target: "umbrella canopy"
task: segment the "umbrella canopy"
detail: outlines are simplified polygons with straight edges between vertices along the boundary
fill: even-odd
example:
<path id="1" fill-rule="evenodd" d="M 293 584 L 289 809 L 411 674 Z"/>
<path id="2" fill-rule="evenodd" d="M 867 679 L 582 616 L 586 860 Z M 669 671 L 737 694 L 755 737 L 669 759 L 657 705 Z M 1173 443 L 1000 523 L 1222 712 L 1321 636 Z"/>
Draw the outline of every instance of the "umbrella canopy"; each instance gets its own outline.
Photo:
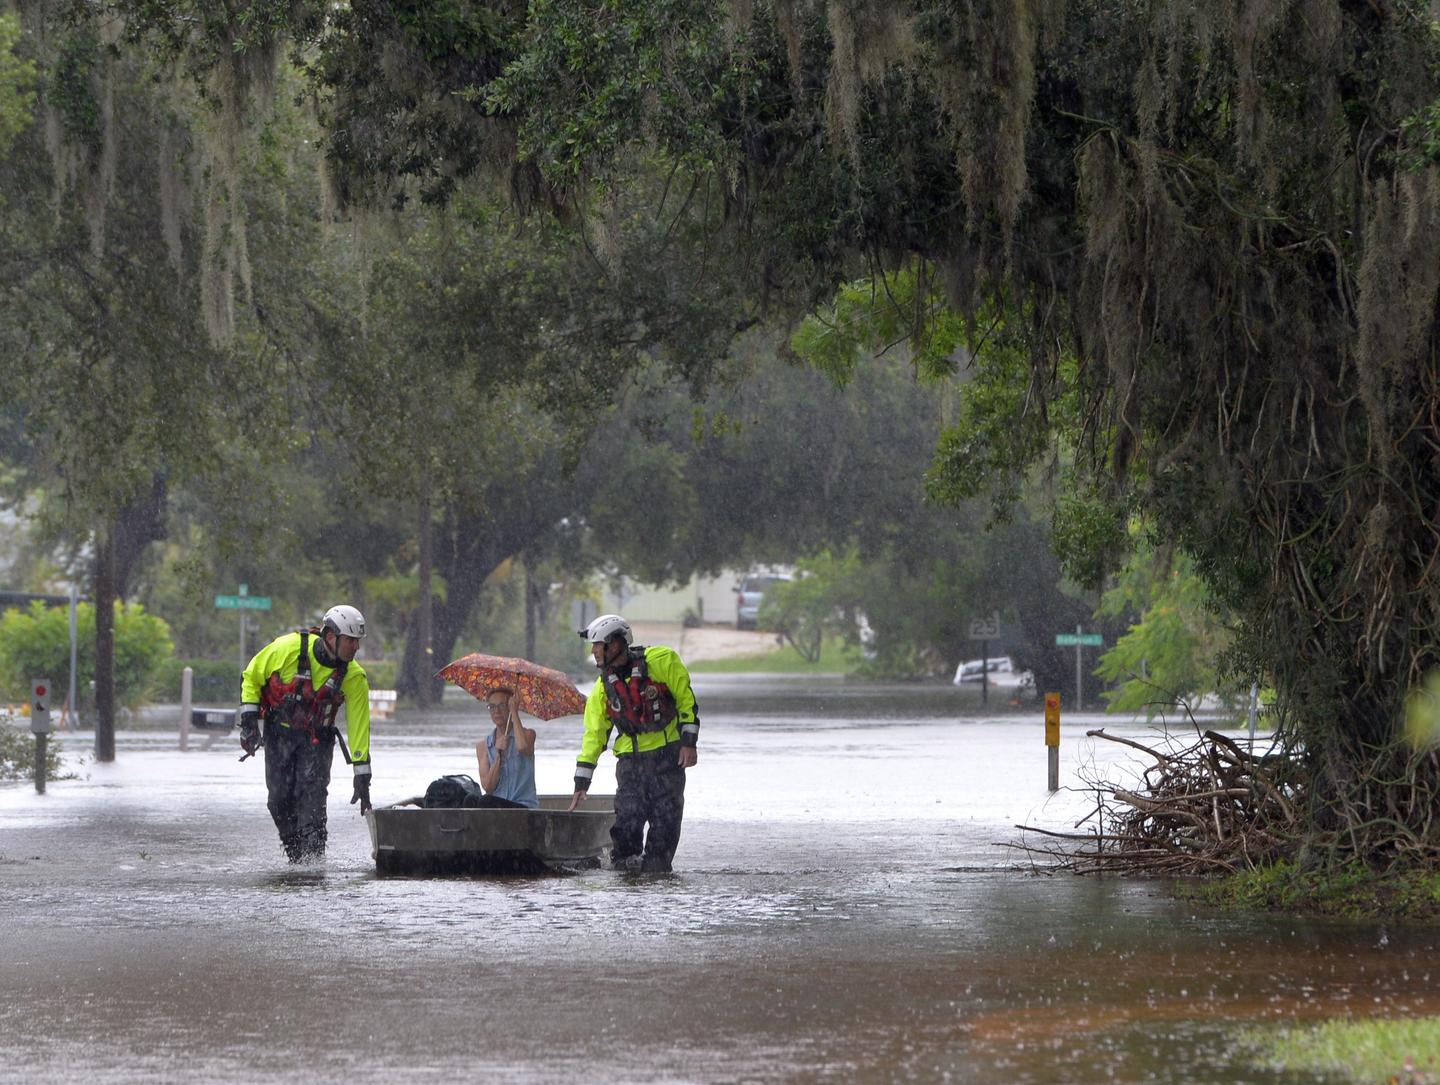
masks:
<path id="1" fill-rule="evenodd" d="M 496 689 L 509 689 L 518 694 L 520 707 L 532 715 L 545 720 L 584 712 L 586 699 L 564 672 L 520 658 L 471 653 L 452 662 L 440 670 L 437 676 L 455 684 L 482 701 Z"/>

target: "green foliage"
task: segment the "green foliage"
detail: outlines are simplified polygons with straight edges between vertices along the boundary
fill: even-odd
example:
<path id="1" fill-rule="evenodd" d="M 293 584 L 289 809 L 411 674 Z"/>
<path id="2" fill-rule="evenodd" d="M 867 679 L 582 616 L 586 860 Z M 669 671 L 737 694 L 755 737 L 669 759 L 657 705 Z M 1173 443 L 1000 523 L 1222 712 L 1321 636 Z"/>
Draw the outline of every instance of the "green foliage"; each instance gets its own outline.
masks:
<path id="1" fill-rule="evenodd" d="M 664 0 L 639 3 L 629 0 L 610 5 L 606 18 L 596 20 L 592 5 L 562 0 L 547 0 L 530 6 L 516 57 L 486 91 L 486 103 L 497 111 L 519 116 L 519 150 L 557 180 L 568 184 L 594 174 L 596 166 L 616 157 L 633 144 L 637 130 L 649 132 L 681 160 L 700 165 L 726 145 L 722 135 L 705 122 L 705 111 L 695 105 L 723 99 L 736 88 L 727 85 L 726 74 L 744 79 L 743 71 L 725 72 L 719 25 L 712 5 L 700 0 Z"/>
<path id="2" fill-rule="evenodd" d="M 911 360 L 922 377 L 933 380 L 956 375 L 967 345 L 980 337 L 971 322 L 949 305 L 932 281 L 933 268 L 924 262 L 893 273 L 884 273 L 840 285 L 832 301 L 805 318 L 790 339 L 791 350 L 842 386 L 849 384 L 859 366 L 874 356 L 902 343 L 909 347 Z"/>
<path id="3" fill-rule="evenodd" d="M 33 780 L 35 763 L 35 737 L 23 721 L 16 725 L 0 720 L 0 780 Z M 48 779 L 74 779 L 74 773 L 64 773 L 59 742 L 51 735 L 46 748 L 46 774 Z"/>
<path id="4" fill-rule="evenodd" d="M 1055 500 L 1052 519 L 1051 546 L 1068 574 L 1078 585 L 1091 590 L 1098 590 L 1114 575 L 1129 553 L 1132 541 L 1126 527 L 1127 503 L 1115 496 L 1097 493 L 1077 480 L 1072 472 Z"/>
<path id="5" fill-rule="evenodd" d="M 378 627 L 394 631 L 404 630 L 420 602 L 420 588 L 418 574 L 412 571 L 405 573 L 393 572 L 387 575 L 367 577 L 363 583 L 363 595 L 366 602 L 365 612 L 368 621 L 374 622 Z M 432 598 L 443 604 L 446 598 L 446 587 L 443 577 L 433 576 L 430 587 Z"/>
<path id="6" fill-rule="evenodd" d="M 1355 860 L 1324 869 L 1287 860 L 1201 884 L 1193 892 L 1210 903 L 1250 910 L 1341 916 L 1350 918 L 1385 917 L 1430 920 L 1440 917 L 1440 872 L 1424 864 L 1398 865 L 1388 870 L 1380 871 Z"/>
<path id="7" fill-rule="evenodd" d="M 1144 708 L 1154 713 L 1179 700 L 1194 706 L 1207 694 L 1218 693 L 1228 702 L 1237 703 L 1243 692 L 1235 681 L 1222 678 L 1218 663 L 1233 638 L 1215 610 L 1216 604 L 1204 580 L 1195 572 L 1193 560 L 1181 553 L 1157 554 L 1152 544 L 1144 543 L 1134 550 L 1130 560 L 1102 599 L 1100 614 L 1133 621 L 1128 631 L 1101 655 L 1097 671 L 1115 687 L 1104 692 L 1110 711 L 1134 712 Z"/>
<path id="8" fill-rule="evenodd" d="M 102 61 L 100 44 L 94 32 L 83 30 L 63 37 L 53 69 L 46 80 L 45 99 L 58 113 L 66 139 L 94 154 L 99 151 L 105 135 L 100 103 L 96 97 L 98 69 Z"/>
<path id="9" fill-rule="evenodd" d="M 1440 616 L 1431 557 L 1440 486 L 1426 406 L 1440 398 L 1433 238 L 1440 227 L 1440 173 L 1433 167 L 1440 36 L 1420 3 L 1331 5 L 1266 4 L 1257 19 L 1217 18 L 1206 4 L 949 4 L 545 0 L 531 4 L 329 5 L 313 0 L 222 6 L 194 0 L 115 0 L 131 44 L 154 38 L 195 55 L 205 80 L 295 35 L 325 114 L 333 186 L 343 206 L 367 195 L 452 201 L 468 179 L 500 178 L 521 206 L 556 208 L 574 247 L 554 310 L 519 328 L 544 340 L 526 377 L 541 404 L 587 405 L 592 428 L 651 360 L 705 388 L 739 328 L 806 309 L 866 271 L 906 300 L 857 319 L 902 329 L 911 351 L 946 365 L 955 309 L 977 325 L 966 339 L 978 388 L 934 461 L 931 496 L 952 504 L 992 487 L 1006 509 L 1045 457 L 1075 500 L 1055 517 L 1055 541 L 1080 584 L 1099 585 L 1136 509 L 1158 524 L 1236 621 L 1236 654 L 1273 676 L 1335 820 L 1364 819 L 1346 846 L 1361 849 L 1382 820 L 1355 812 L 1394 807 L 1418 775 L 1432 792 L 1438 770 L 1400 741 L 1401 698 L 1440 658 Z M 308 321 L 325 292 L 259 290 L 257 310 L 303 312 L 310 341 L 279 333 L 293 322 L 271 316 L 259 374 L 237 379 L 184 336 L 190 279 L 145 274 L 166 262 L 141 228 L 155 146 L 139 138 L 121 148 L 111 211 L 128 222 L 124 256 L 95 268 L 72 238 L 51 238 L 45 214 L 28 215 L 36 253 L 63 239 L 64 260 L 4 263 L 39 270 L 2 309 L 16 313 L 5 384 L 73 524 L 101 523 L 144 487 L 158 462 L 182 475 L 215 450 L 196 438 L 261 412 L 232 398 L 251 385 L 295 403 L 288 375 L 314 356 L 348 365 L 362 320 Z M 885 470 L 831 441 L 771 458 L 802 477 L 768 514 L 832 504 L 865 555 L 893 558 L 920 591 L 937 561 L 899 538 L 906 492 L 867 518 L 842 505 L 855 469 Z M 677 471 L 656 478 L 673 508 L 647 566 L 669 572 L 782 535 L 796 554 L 836 540 L 761 528 L 738 506 L 728 528 L 685 507 Z M 536 539 L 539 528 L 481 546 L 524 510 L 477 486 L 471 507 L 445 510 L 445 528 L 473 573 Z M 444 300 L 463 297 L 480 314 L 496 297 L 464 290 L 462 263 L 395 293 L 392 314 L 430 291 L 442 304 L 415 307 L 437 341 L 457 342 L 471 331 Z M 838 342 L 807 344 L 860 382 L 850 311 L 865 308 L 853 291 L 831 313 Z M 399 388 L 428 358 L 381 351 L 372 391 Z M 1371 795 L 1370 751 L 1398 747 L 1385 799 Z M 435 465 L 474 470 L 441 436 L 417 442 Z M 479 350 L 436 363 L 486 371 L 520 362 Z M 462 610 L 477 584 L 447 568 L 448 597 Z M 0 166 L 9 176 L 47 158 L 34 143 Z M 883 447 L 892 461 L 916 465 L 908 443 L 920 424 Z M 892 278 L 921 260 L 934 269 L 935 288 Z M 658 427 L 654 411 L 627 415 L 627 436 Z M 987 376 L 988 328 L 998 313 L 996 372 Z M 84 138 L 84 101 L 76 97 L 72 130 Z M 159 111 L 121 109 L 137 125 Z M 385 423 L 381 445 L 406 431 Z"/>
<path id="10" fill-rule="evenodd" d="M 853 641 L 859 600 L 858 583 L 862 566 L 854 549 L 838 554 L 823 550 L 799 562 L 793 580 L 773 584 L 766 592 L 757 619 L 760 628 L 777 630 L 806 662 L 817 662 L 826 637 Z"/>
<path id="11" fill-rule="evenodd" d="M 7 152 L 15 136 L 32 122 L 35 98 L 34 87 L 36 77 L 36 68 L 33 61 L 16 53 L 16 46 L 20 39 L 19 17 L 13 12 L 0 13 L 0 152 Z"/>
<path id="12" fill-rule="evenodd" d="M 50 607 L 36 601 L 28 610 L 10 610 L 0 616 L 0 690 L 10 700 L 25 700 L 31 678 L 49 677 L 58 690 L 66 688 L 69 671 L 69 617 L 67 607 Z M 139 604 L 117 605 L 115 609 L 115 684 L 117 703 L 134 708 L 152 695 L 154 682 L 173 647 L 165 621 L 147 613 Z M 93 605 L 81 602 L 77 607 L 77 695 L 87 703 L 94 678 L 95 614 Z"/>
<path id="13" fill-rule="evenodd" d="M 960 376 L 958 415 L 943 428 L 935 445 L 932 465 L 926 480 L 930 498 L 952 506 L 977 497 L 989 497 L 996 518 L 1003 518 L 1020 498 L 1029 469 L 1045 452 L 1063 449 L 1076 435 L 1074 398 L 1055 394 L 1045 413 L 1033 399 L 1029 352 L 1021 336 L 1011 329 L 1013 315 L 987 310 L 967 316 L 948 302 L 936 281 L 933 264 L 918 260 L 910 267 L 843 284 L 832 302 L 805 319 L 790 340 L 791 351 L 843 386 L 850 386 L 860 365 L 902 345 L 921 380 L 933 383 Z"/>
<path id="14" fill-rule="evenodd" d="M 1409 690 L 1404 700 L 1404 738 L 1417 753 L 1440 749 L 1440 668 L 1433 668 Z"/>
<path id="15" fill-rule="evenodd" d="M 885 676 L 948 673 L 970 649 L 966 634 L 969 618 L 1000 611 L 1008 649 L 1049 688 L 1065 671 L 1053 645 L 1053 633 L 1091 615 L 1063 581 L 1062 566 L 1084 584 L 1099 583 L 1103 566 L 1124 551 L 1123 521 L 1112 501 L 1075 499 L 1072 484 L 1063 488 L 1051 530 L 1042 528 L 1024 498 L 1038 492 L 1032 481 L 1033 465 L 1048 453 L 1064 458 L 1079 431 L 1074 396 L 1058 392 L 1044 411 L 1035 400 L 1029 357 L 1023 341 L 1002 315 L 967 318 L 944 299 L 930 265 L 919 261 L 914 267 L 841 286 L 834 304 L 804 321 L 789 343 L 794 353 L 849 389 L 853 398 L 867 398 L 871 370 L 896 368 L 880 355 L 902 342 L 934 405 L 949 419 L 937 433 L 924 493 L 936 506 L 966 509 L 962 516 L 912 508 L 899 522 L 891 522 L 883 545 L 871 548 L 859 605 L 876 633 L 872 656 L 861 670 Z M 968 503 L 983 496 L 990 500 L 989 524 L 979 524 Z M 1064 385 L 1073 378 L 1074 363 L 1062 365 Z"/>
<path id="16" fill-rule="evenodd" d="M 482 591 L 475 611 L 454 648 L 453 658 L 472 651 L 507 656 L 527 656 L 527 642 L 524 595 L 526 582 L 523 564 L 509 561 L 488 580 Z M 549 595 L 550 570 L 542 566 L 531 569 L 532 580 L 546 585 L 537 621 L 535 650 L 531 659 L 567 672 L 581 668 L 585 655 L 567 620 L 562 621 L 553 608 L 562 601 Z M 446 664 L 447 660 L 437 660 L 436 669 Z"/>

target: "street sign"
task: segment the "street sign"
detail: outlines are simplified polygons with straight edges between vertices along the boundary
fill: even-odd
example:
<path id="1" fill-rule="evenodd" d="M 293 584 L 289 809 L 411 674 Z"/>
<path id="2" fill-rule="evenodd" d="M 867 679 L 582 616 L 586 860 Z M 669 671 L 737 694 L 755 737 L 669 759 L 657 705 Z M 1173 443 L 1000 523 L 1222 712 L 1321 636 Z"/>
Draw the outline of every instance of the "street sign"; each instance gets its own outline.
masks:
<path id="1" fill-rule="evenodd" d="M 48 678 L 32 679 L 30 729 L 35 735 L 46 735 L 53 731 L 50 709 L 52 684 Z"/>
<path id="2" fill-rule="evenodd" d="M 1103 635 L 1097 633 L 1081 634 L 1056 634 L 1055 641 L 1056 646 L 1103 646 Z"/>
<path id="3" fill-rule="evenodd" d="M 993 611 L 987 616 L 972 619 L 969 624 L 968 638 L 972 640 L 998 640 L 1000 636 L 1000 616 L 998 611 Z"/>
<path id="4" fill-rule="evenodd" d="M 271 609 L 272 603 L 271 597 L 239 595 L 216 595 L 214 606 L 219 609 L 244 609 L 267 610 Z"/>

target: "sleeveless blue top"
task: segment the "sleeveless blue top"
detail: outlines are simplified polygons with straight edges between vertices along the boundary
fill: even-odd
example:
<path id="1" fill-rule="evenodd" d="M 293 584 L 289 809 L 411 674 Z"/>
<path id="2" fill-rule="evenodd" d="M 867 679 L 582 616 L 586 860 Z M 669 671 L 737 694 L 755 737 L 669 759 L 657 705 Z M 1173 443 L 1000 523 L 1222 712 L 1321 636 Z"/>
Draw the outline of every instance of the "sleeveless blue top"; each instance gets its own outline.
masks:
<path id="1" fill-rule="evenodd" d="M 533 755 L 519 755 L 515 753 L 513 740 L 510 749 L 500 761 L 500 773 L 495 789 L 490 793 L 500 798 L 519 803 L 531 809 L 539 808 L 535 777 L 535 759 Z M 493 728 L 486 739 L 487 755 L 493 765 L 497 757 L 495 732 Z"/>

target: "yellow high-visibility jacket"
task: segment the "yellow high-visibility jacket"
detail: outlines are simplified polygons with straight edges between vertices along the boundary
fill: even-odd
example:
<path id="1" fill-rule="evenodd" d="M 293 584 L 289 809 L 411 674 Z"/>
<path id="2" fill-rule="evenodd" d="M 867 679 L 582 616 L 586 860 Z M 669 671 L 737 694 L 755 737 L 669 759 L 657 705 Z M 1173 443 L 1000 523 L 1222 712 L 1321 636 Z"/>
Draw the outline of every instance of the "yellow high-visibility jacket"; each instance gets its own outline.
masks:
<path id="1" fill-rule="evenodd" d="M 241 712 L 259 709 L 262 691 L 271 674 L 278 672 L 281 682 L 290 682 L 298 673 L 301 633 L 297 631 L 280 636 L 260 650 L 242 672 Z M 370 726 L 368 677 L 360 663 L 351 660 L 340 685 L 344 699 L 342 707 L 347 726 L 348 743 L 355 775 L 370 774 Z M 321 664 L 314 650 L 321 636 L 312 632 L 309 638 L 311 681 L 317 689 L 335 669 Z"/>
<path id="2" fill-rule="evenodd" d="M 633 736 L 623 733 L 616 736 L 612 747 L 616 757 L 651 751 L 676 742 L 694 746 L 698 739 L 698 708 L 687 669 L 676 652 L 668 647 L 656 646 L 643 649 L 649 681 L 661 688 L 660 696 L 673 698 L 676 716 L 663 730 L 641 732 Z M 603 675 L 596 680 L 587 698 L 581 751 L 577 761 L 575 784 L 577 790 L 587 790 L 600 755 L 606 748 L 617 722 L 610 714 Z"/>

